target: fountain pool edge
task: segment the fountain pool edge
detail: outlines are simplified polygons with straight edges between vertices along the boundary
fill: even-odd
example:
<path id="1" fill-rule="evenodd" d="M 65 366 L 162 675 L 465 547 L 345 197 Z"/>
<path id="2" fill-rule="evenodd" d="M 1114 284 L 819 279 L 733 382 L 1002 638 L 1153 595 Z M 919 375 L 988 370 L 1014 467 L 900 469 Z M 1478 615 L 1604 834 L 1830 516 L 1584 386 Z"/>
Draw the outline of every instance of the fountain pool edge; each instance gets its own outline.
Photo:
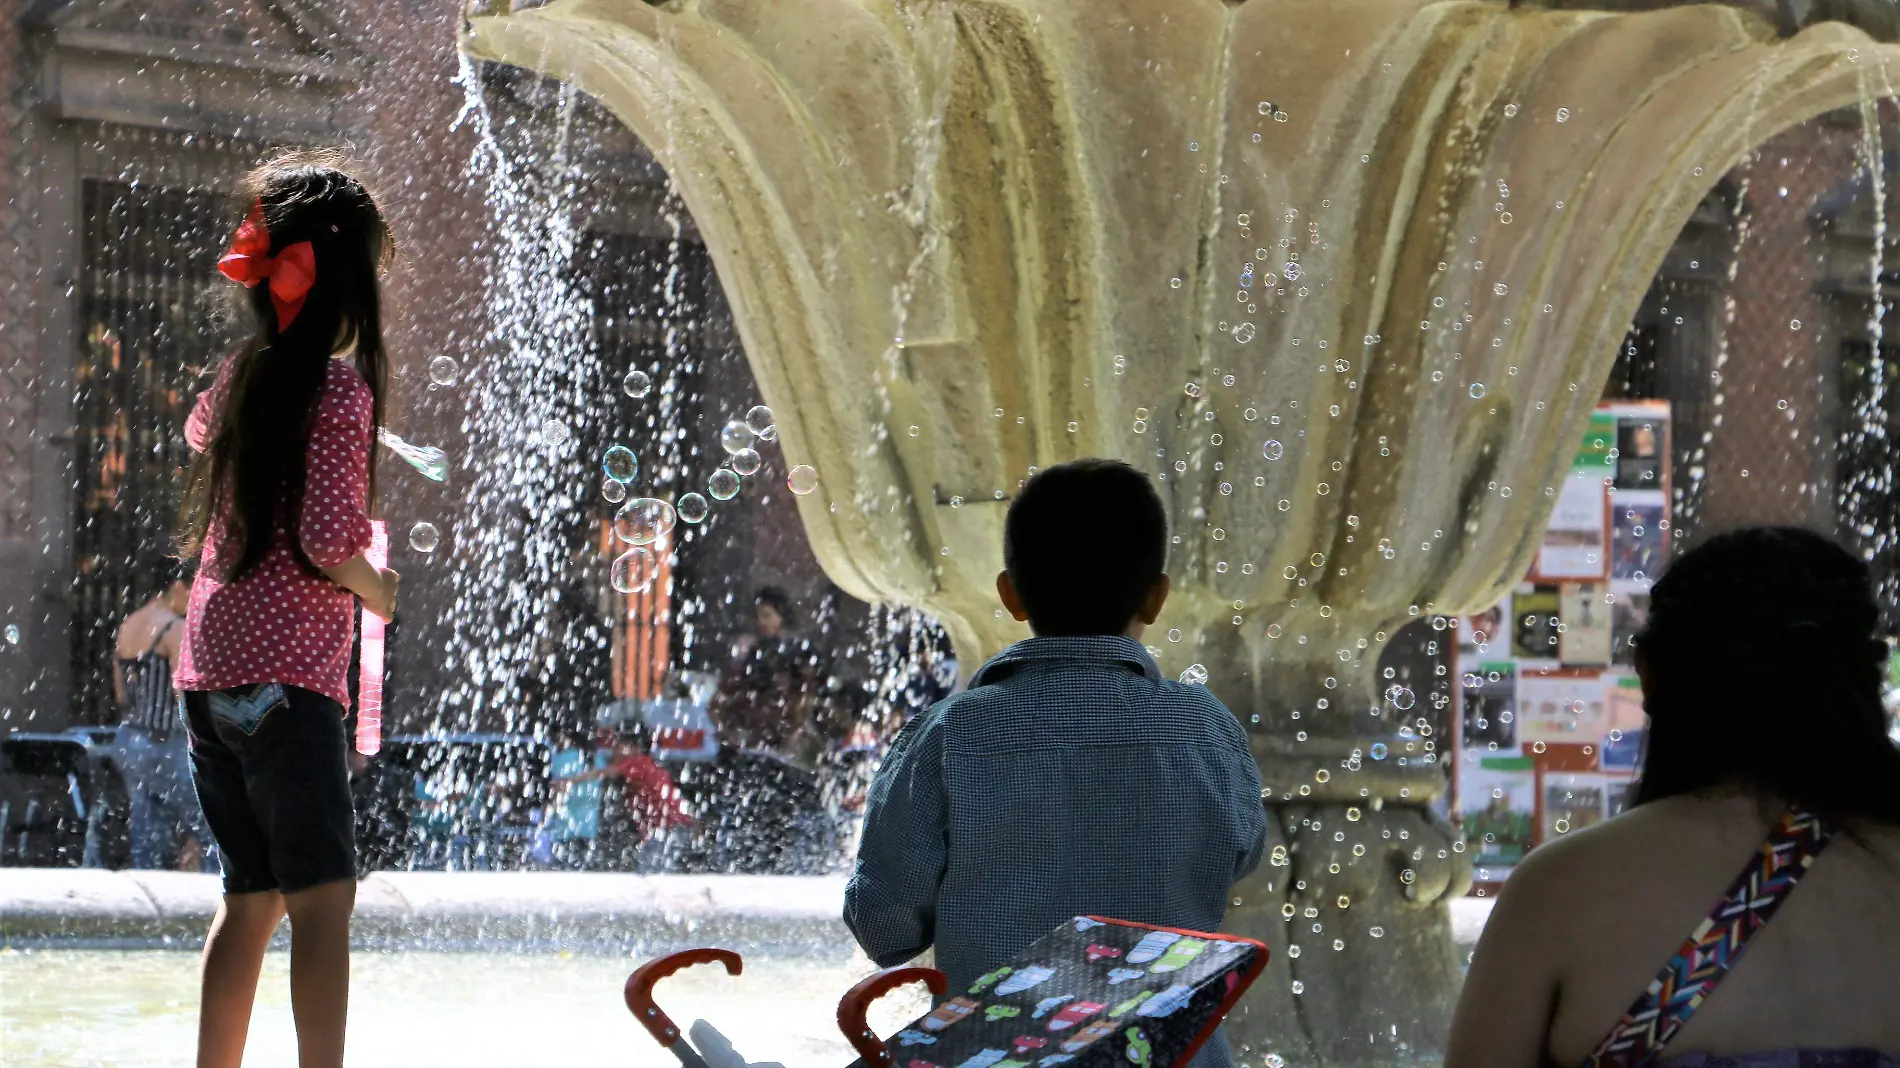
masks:
<path id="1" fill-rule="evenodd" d="M 777 956 L 847 957 L 854 945 L 840 918 L 845 880 L 843 876 L 647 875 L 553 872 L 379 872 L 360 881 L 352 937 L 358 948 L 539 952 L 659 953 L 699 945 L 718 945 Z M 85 869 L 0 868 L 0 948 L 199 948 L 219 899 L 217 877 L 168 872 Z M 1461 959 L 1472 950 L 1490 912 L 1492 899 L 1463 898 L 1452 901 L 1453 934 Z"/>

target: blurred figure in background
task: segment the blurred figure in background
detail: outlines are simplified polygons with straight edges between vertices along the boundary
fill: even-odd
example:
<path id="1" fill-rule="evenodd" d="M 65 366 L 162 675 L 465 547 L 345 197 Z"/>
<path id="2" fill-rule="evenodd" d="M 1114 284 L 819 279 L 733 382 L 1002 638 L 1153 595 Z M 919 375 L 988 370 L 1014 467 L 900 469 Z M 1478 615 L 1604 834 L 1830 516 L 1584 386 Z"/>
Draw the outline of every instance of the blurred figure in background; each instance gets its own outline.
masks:
<path id="1" fill-rule="evenodd" d="M 190 765 L 185 732 L 179 728 L 177 702 L 171 681 L 178 661 L 190 593 L 189 574 L 182 565 L 175 565 L 164 587 L 122 622 L 116 639 L 113 684 L 121 719 L 112 747 L 115 762 L 124 776 L 129 802 L 131 866 L 141 869 L 170 868 L 196 872 L 204 868 L 207 836 L 203 831 L 197 798 L 190 781 Z"/>
<path id="2" fill-rule="evenodd" d="M 765 751 L 789 757 L 798 755 L 806 736 L 818 687 L 817 658 L 809 642 L 794 636 L 795 619 L 790 599 L 782 588 L 765 585 L 755 595 L 755 631 L 739 636 L 710 707 L 723 743 L 741 751 Z"/>
<path id="3" fill-rule="evenodd" d="M 668 832 L 693 824 L 684 806 L 680 790 L 670 774 L 648 755 L 650 738 L 644 725 L 633 725 L 615 738 L 608 764 L 555 780 L 555 785 L 569 787 L 603 781 L 617 785 L 618 804 L 609 798 L 601 808 L 600 835 L 610 869 L 646 872 L 664 870 L 668 865 L 668 848 L 674 837 Z"/>

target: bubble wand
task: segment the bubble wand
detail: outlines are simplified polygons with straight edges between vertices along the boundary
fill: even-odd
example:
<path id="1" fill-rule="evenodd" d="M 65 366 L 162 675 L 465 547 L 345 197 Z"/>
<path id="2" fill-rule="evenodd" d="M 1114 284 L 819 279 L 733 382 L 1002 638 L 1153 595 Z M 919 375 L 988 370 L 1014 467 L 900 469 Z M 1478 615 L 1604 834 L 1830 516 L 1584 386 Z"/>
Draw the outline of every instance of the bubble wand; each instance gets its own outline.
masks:
<path id="1" fill-rule="evenodd" d="M 361 755 L 372 756 L 380 751 L 382 740 L 383 687 L 386 622 L 371 612 L 363 612 L 355 748 Z M 365 554 L 366 560 L 379 571 L 388 565 L 389 543 L 386 522 L 373 519 L 371 543 Z"/>

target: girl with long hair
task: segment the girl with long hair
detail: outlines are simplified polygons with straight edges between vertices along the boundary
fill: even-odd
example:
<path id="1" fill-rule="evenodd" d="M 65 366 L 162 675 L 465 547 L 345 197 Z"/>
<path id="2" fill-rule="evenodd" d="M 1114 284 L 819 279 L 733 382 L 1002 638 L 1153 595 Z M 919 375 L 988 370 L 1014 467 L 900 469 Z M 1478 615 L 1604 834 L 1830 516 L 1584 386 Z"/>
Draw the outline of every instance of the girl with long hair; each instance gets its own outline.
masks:
<path id="1" fill-rule="evenodd" d="M 398 576 L 368 563 L 375 437 L 382 415 L 386 376 L 378 276 L 390 243 L 386 224 L 367 190 L 329 158 L 287 155 L 252 172 L 243 191 L 246 216 L 218 267 L 247 288 L 245 303 L 255 318 L 255 338 L 229 358 L 191 413 L 186 437 L 197 452 L 181 517 L 181 555 L 198 557 L 175 684 L 183 695 L 195 784 L 223 866 L 224 896 L 205 947 L 197 1063 L 202 1068 L 239 1068 L 264 952 L 281 917 L 291 922 L 291 994 L 303 1068 L 341 1066 L 348 995 L 349 924 L 354 902 L 356 866 L 345 726 L 355 602 L 384 619 L 393 615 Z"/>

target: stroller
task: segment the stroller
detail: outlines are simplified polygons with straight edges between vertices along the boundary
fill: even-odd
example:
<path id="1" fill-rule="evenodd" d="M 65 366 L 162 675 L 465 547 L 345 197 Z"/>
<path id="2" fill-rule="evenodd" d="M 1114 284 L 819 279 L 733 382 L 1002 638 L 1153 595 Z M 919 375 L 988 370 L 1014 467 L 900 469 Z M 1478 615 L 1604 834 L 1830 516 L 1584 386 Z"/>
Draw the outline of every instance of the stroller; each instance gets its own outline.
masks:
<path id="1" fill-rule="evenodd" d="M 912 983 L 923 983 L 938 1000 L 933 1009 L 891 1038 L 905 1053 L 904 1068 L 1105 1068 L 1109 1065 L 1161 1068 L 1188 1063 L 1267 964 L 1267 947 L 1251 939 L 1152 926 L 1102 917 L 1081 916 L 1063 924 L 1011 961 L 945 1001 L 949 983 L 942 971 L 918 967 L 887 968 L 854 985 L 838 1003 L 837 1024 L 865 1068 L 888 1068 L 897 1062 L 892 1050 L 866 1023 L 868 1008 L 887 993 Z M 707 1026 L 688 1037 L 654 1001 L 654 987 L 665 977 L 694 964 L 719 963 L 734 977 L 742 972 L 743 958 L 728 949 L 698 948 L 662 957 L 635 969 L 625 985 L 625 1002 L 639 1023 L 686 1068 L 733 1068 L 744 1063 L 726 1049 L 709 1058 L 722 1038 Z"/>

